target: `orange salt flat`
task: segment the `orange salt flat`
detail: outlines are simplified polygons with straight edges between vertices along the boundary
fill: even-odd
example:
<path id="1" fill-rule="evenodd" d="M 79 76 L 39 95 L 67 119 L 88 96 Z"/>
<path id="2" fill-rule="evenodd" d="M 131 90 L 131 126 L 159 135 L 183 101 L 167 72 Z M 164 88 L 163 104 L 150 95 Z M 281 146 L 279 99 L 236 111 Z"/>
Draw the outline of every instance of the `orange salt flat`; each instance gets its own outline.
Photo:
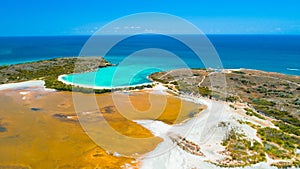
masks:
<path id="1" fill-rule="evenodd" d="M 35 168 L 94 168 L 98 167 L 109 168 L 119 168 L 125 164 L 139 167 L 134 158 L 113 156 L 113 152 L 109 153 L 104 149 L 95 144 L 86 134 L 79 123 L 74 109 L 73 102 L 72 93 L 68 92 L 46 92 L 30 90 L 26 93 L 26 98 L 23 97 L 26 90 L 12 90 L 0 91 L 0 124 L 8 130 L 4 132 L 0 132 L 0 167 L 19 166 Z M 191 102 L 183 101 L 175 96 L 156 95 L 145 92 L 134 92 L 129 95 L 120 93 L 117 94 L 118 100 L 114 99 L 115 94 L 106 94 L 96 95 L 96 99 L 99 106 L 99 111 L 97 115 L 103 116 L 108 124 L 119 133 L 126 136 L 134 138 L 148 138 L 135 143 L 128 142 L 129 147 L 123 147 L 124 151 L 129 154 L 137 154 L 140 156 L 153 150 L 163 139 L 155 136 L 148 130 L 132 121 L 142 119 L 156 119 L 171 124 L 179 123 L 191 117 L 193 113 L 202 107 Z M 104 131 L 100 134 L 102 139 L 110 139 L 111 134 Z M 162 104 L 165 99 L 165 106 L 162 112 L 160 106 L 151 106 L 151 102 L 155 105 Z M 105 124 L 97 121 L 97 127 Z M 88 109 L 89 103 L 83 103 Z M 118 145 L 109 145 L 113 148 Z M 116 101 L 119 103 L 115 106 Z M 127 105 L 132 105 L 131 108 Z"/>

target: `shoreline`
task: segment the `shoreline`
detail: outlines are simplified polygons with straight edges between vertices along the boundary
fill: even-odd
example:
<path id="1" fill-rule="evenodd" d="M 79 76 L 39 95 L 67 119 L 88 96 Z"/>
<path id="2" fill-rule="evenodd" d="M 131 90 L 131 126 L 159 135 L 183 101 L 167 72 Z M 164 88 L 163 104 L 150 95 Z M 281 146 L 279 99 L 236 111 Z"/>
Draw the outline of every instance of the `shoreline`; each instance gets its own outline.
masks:
<path id="1" fill-rule="evenodd" d="M 148 85 L 153 85 L 155 82 L 144 83 L 136 85 L 124 86 L 111 87 L 105 86 L 102 87 L 98 86 L 94 86 L 79 84 L 74 83 L 66 81 L 62 78 L 65 76 L 67 76 L 67 74 L 62 74 L 64 75 L 59 75 L 57 79 L 59 81 L 65 84 L 74 86 L 74 87 L 78 86 L 77 87 L 89 88 L 94 89 L 104 90 L 102 89 L 124 89 L 132 87 L 138 87 Z"/>
<path id="2" fill-rule="evenodd" d="M 106 89 L 124 89 L 132 87 L 136 87 L 148 85 L 152 85 L 155 84 L 155 81 L 150 78 L 150 76 L 149 74 L 146 78 L 153 82 L 138 84 L 139 85 L 121 86 L 114 87 L 104 86 L 95 86 L 79 84 L 74 83 L 70 82 L 67 81 L 62 78 L 69 75 L 67 74 L 63 74 L 58 76 L 57 80 L 65 84 L 75 86 L 86 88 L 97 89 L 101 90 Z M 218 70 L 221 72 L 226 73 L 231 73 L 235 71 L 251 71 L 266 72 L 266 73 L 282 75 L 287 76 L 291 76 L 300 77 L 300 76 L 296 75 L 292 75 L 275 72 L 269 72 L 261 70 L 252 69 L 240 68 L 239 68 L 237 69 L 210 69 L 218 72 Z M 209 69 L 210 68 L 206 69 L 209 70 Z M 193 70 L 192 68 L 191 70 Z"/>

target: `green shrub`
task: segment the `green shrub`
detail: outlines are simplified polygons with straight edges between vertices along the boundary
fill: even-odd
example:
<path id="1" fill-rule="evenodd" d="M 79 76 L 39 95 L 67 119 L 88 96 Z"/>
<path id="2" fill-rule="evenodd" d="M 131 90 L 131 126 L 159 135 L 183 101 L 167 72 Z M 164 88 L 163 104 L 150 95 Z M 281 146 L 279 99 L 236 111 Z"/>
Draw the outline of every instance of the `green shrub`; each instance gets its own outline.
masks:
<path id="1" fill-rule="evenodd" d="M 265 118 L 261 115 L 260 114 L 255 112 L 252 110 L 248 108 L 244 108 L 244 110 L 245 110 L 247 115 L 252 116 L 256 116 L 256 117 L 264 120 L 267 118 Z"/>
<path id="2" fill-rule="evenodd" d="M 169 84 L 178 85 L 178 82 L 174 81 Z"/>
<path id="3" fill-rule="evenodd" d="M 199 87 L 198 89 L 199 93 L 203 96 L 211 96 L 212 91 L 207 87 Z"/>
<path id="4" fill-rule="evenodd" d="M 271 156 L 272 157 L 278 158 L 285 159 L 289 158 L 289 152 L 283 149 L 279 148 L 279 147 L 264 141 L 263 144 L 264 144 L 264 148 L 267 154 Z"/>
<path id="5" fill-rule="evenodd" d="M 266 157 L 262 144 L 261 144 L 255 140 L 248 140 L 244 134 L 239 133 L 234 130 L 236 129 L 231 129 L 226 138 L 223 140 L 222 145 L 226 147 L 226 149 L 233 160 L 241 161 L 243 162 L 238 164 L 232 165 L 224 165 L 224 167 L 231 167 L 244 166 L 258 163 L 264 161 L 266 161 Z"/>
<path id="6" fill-rule="evenodd" d="M 254 104 L 259 105 L 270 106 L 274 106 L 277 104 L 274 102 L 263 99 L 257 98 L 251 98 L 251 100 Z"/>
<path id="7" fill-rule="evenodd" d="M 259 128 L 257 132 L 261 137 L 263 141 L 264 140 L 265 140 L 269 142 L 275 143 L 279 145 L 283 145 L 284 148 L 288 150 L 292 153 L 294 153 L 294 150 L 296 146 L 300 145 L 300 138 L 288 135 L 281 131 L 273 128 L 267 127 L 265 128 Z"/>
<path id="8" fill-rule="evenodd" d="M 273 124 L 280 128 L 282 131 L 288 133 L 293 134 L 299 136 L 300 136 L 300 127 L 295 126 L 290 124 L 285 123 L 281 121 L 273 121 Z"/>
<path id="9" fill-rule="evenodd" d="M 238 100 L 238 97 L 234 96 L 230 96 L 226 98 L 226 101 L 233 102 L 234 102 Z"/>
<path id="10" fill-rule="evenodd" d="M 281 120 L 287 123 L 300 127 L 300 122 L 297 117 L 292 116 L 289 112 L 285 111 L 281 111 L 273 108 L 271 108 L 267 106 L 258 105 L 254 105 L 255 109 L 260 112 L 268 116 L 271 116 L 279 120 Z"/>
<path id="11" fill-rule="evenodd" d="M 232 71 L 232 73 L 239 74 L 247 74 L 245 72 L 239 71 Z"/>

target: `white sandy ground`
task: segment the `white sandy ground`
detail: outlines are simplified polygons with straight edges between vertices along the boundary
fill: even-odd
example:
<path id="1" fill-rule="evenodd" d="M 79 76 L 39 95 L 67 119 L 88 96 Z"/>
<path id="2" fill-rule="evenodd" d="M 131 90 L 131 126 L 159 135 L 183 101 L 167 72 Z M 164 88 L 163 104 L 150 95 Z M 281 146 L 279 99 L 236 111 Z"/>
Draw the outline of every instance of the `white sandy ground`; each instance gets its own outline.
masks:
<path id="1" fill-rule="evenodd" d="M 156 85 L 152 88 L 147 88 L 142 90 L 147 91 L 153 94 L 169 94 L 167 93 L 168 89 L 168 88 L 162 85 L 158 84 L 159 85 Z"/>
<path id="2" fill-rule="evenodd" d="M 29 90 L 34 88 L 34 89 L 38 89 L 42 91 L 49 92 L 53 92 L 57 90 L 45 88 L 44 84 L 46 83 L 42 80 L 31 80 L 33 81 L 28 81 L 16 83 L 12 83 L 0 85 L 0 91 L 7 90 L 13 90 L 11 89 L 18 90 L 22 90 L 19 92 L 20 96 L 21 94 L 22 100 L 26 100 L 30 94 L 32 92 Z M 27 88 L 31 88 L 28 90 L 24 91 L 23 89 L 29 89 Z"/>
<path id="3" fill-rule="evenodd" d="M 244 114 L 242 109 L 248 105 L 239 103 L 237 111 L 230 107 L 229 108 L 229 103 L 201 98 L 185 98 L 196 102 L 204 104 L 208 107 L 196 117 L 182 124 L 171 126 L 159 121 L 147 120 L 137 120 L 135 122 L 150 130 L 155 136 L 159 136 L 165 140 L 158 145 L 156 149 L 149 153 L 144 158 L 139 159 L 142 163 L 142 169 L 190 169 L 194 168 L 201 169 L 219 169 L 223 168 L 212 164 L 206 161 L 214 161 L 223 159 L 225 157 L 217 152 L 225 150 L 221 143 L 229 129 L 233 127 L 242 132 L 250 139 L 254 139 L 260 142 L 262 141 L 256 136 L 256 130 L 245 124 L 240 124 L 237 120 L 250 121 L 255 124 L 266 126 L 274 127 L 272 123 L 267 123 L 255 117 L 250 117 Z M 193 142 L 199 145 L 205 157 L 196 156 L 185 151 L 175 145 L 169 137 L 170 134 L 180 135 Z M 267 162 L 260 163 L 246 167 L 237 167 L 237 169 L 276 169 L 276 167 L 271 167 L 270 165 L 273 161 L 269 158 L 267 158 Z M 230 125 L 226 128 L 222 127 L 218 127 L 219 122 L 229 122 Z M 164 89 L 162 92 L 166 91 L 162 86 L 155 88 L 158 89 Z"/>
<path id="4" fill-rule="evenodd" d="M 46 91 L 56 91 L 53 89 L 48 89 L 44 87 L 45 82 L 42 80 L 30 80 L 32 81 L 27 81 L 23 82 L 15 83 L 4 84 L 0 85 L 0 90 L 15 89 L 21 89 L 33 87 L 41 88 Z M 25 95 L 28 93 L 20 92 L 21 95 Z"/>

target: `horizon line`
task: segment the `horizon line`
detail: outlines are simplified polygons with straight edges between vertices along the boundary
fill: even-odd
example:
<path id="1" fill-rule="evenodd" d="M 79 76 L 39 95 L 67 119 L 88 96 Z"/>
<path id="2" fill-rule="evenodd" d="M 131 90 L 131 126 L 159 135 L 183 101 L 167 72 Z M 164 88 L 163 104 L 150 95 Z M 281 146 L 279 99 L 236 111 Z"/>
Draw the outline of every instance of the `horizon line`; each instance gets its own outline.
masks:
<path id="1" fill-rule="evenodd" d="M 101 36 L 115 36 L 132 35 L 144 35 L 142 34 L 107 34 L 99 35 L 81 34 L 40 34 L 42 35 L 36 34 L 31 35 L 27 34 L 29 35 L 0 35 L 0 37 L 67 37 L 76 36 L 80 37 L 80 36 L 84 37 Z M 201 35 L 212 36 L 216 35 L 221 36 L 236 36 L 240 35 L 247 36 L 256 36 L 261 35 L 268 36 L 300 36 L 300 33 L 290 34 L 292 33 L 287 34 L 263 33 L 227 33 L 210 33 L 206 34 L 166 34 L 169 35 Z M 161 35 L 158 33 L 145 33 L 145 35 Z M 165 34 L 160 34 L 163 35 Z"/>

